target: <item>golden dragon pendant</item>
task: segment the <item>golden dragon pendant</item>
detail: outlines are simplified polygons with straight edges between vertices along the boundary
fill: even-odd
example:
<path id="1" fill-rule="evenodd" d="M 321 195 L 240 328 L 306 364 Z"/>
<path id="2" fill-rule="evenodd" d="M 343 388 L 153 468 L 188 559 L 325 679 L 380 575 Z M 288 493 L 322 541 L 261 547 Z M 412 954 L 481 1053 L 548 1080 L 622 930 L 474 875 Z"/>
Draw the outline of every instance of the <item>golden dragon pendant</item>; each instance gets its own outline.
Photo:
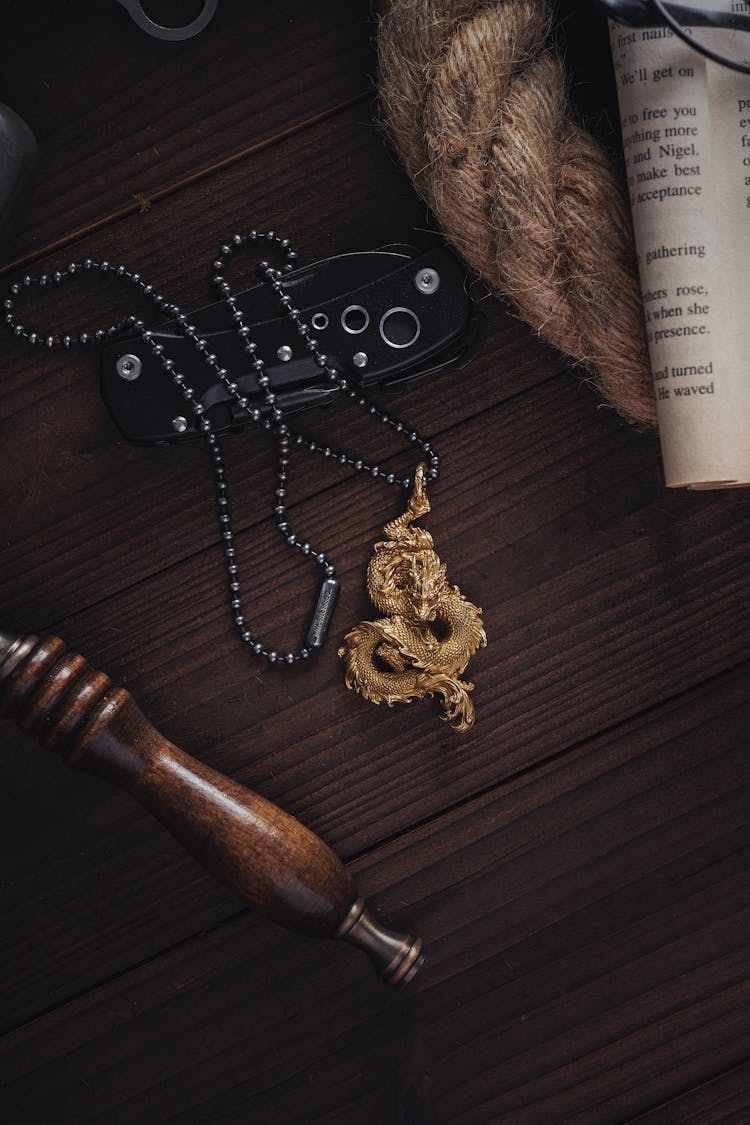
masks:
<path id="1" fill-rule="evenodd" d="M 431 510 L 425 488 L 425 465 L 418 465 L 409 506 L 402 515 L 384 526 L 385 540 L 377 543 L 367 573 L 367 592 L 376 609 L 387 616 L 375 621 L 362 621 L 347 634 L 338 655 L 346 662 L 346 684 L 372 702 L 392 704 L 436 695 L 442 698 L 443 718 L 458 731 L 467 731 L 474 723 L 474 707 L 469 695 L 475 686 L 459 677 L 478 648 L 487 644 L 480 609 L 465 598 L 457 586 L 450 586 L 429 532 L 412 524 Z"/>

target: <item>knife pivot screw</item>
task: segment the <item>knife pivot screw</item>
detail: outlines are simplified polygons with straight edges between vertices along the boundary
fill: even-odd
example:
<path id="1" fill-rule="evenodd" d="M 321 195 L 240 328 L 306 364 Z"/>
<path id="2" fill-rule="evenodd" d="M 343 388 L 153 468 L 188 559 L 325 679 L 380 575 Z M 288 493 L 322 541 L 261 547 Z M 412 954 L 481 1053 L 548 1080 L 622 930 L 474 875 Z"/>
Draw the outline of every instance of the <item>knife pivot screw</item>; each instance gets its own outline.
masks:
<path id="1" fill-rule="evenodd" d="M 353 355 L 353 362 L 355 366 L 359 368 L 363 368 L 367 365 L 368 361 L 368 357 L 366 353 L 360 351 Z"/>
<path id="2" fill-rule="evenodd" d="M 283 362 L 287 362 L 291 359 L 293 354 L 292 349 L 289 345 L 281 345 L 277 351 L 277 358 Z"/>
<path id="3" fill-rule="evenodd" d="M 172 429 L 178 433 L 184 433 L 188 427 L 187 419 L 183 416 L 177 416 L 172 419 Z"/>
<path id="4" fill-rule="evenodd" d="M 440 285 L 440 277 L 437 271 L 431 268 L 423 268 L 416 273 L 414 283 L 417 291 L 425 295 L 430 295 L 436 292 Z"/>
<path id="5" fill-rule="evenodd" d="M 126 354 L 119 357 L 116 362 L 116 369 L 119 376 L 128 381 L 133 381 L 139 378 L 142 371 L 142 362 L 138 356 L 131 354 Z"/>

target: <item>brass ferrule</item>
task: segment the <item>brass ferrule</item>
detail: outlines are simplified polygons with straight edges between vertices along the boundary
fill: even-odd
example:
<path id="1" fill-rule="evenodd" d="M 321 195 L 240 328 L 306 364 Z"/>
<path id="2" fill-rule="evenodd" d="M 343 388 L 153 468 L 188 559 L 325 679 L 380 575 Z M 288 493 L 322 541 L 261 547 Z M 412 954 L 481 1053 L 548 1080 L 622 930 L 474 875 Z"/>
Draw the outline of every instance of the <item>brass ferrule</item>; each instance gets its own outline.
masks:
<path id="1" fill-rule="evenodd" d="M 12 634 L 0 630 L 0 679 L 4 681 L 10 678 L 11 674 L 33 649 L 39 638 L 33 635 Z"/>
<path id="2" fill-rule="evenodd" d="M 406 985 L 416 974 L 424 962 L 422 939 L 393 932 L 376 922 L 369 914 L 362 899 L 357 899 L 336 932 L 336 937 L 356 945 L 367 953 L 385 983 L 398 987 Z"/>

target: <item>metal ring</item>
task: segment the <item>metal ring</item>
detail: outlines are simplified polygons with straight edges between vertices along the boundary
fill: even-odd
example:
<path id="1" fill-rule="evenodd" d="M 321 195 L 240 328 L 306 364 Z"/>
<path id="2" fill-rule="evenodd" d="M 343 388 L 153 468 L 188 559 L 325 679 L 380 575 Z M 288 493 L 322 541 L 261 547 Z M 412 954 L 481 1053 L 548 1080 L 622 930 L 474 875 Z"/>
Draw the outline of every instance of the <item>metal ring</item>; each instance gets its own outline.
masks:
<path id="1" fill-rule="evenodd" d="M 368 311 L 363 306 L 357 305 L 350 305 L 345 308 L 341 315 L 341 324 L 345 331 L 350 334 L 359 334 L 365 331 L 369 325 L 370 319 Z M 349 327 L 346 322 L 347 315 L 353 312 L 359 312 L 363 314 L 365 319 L 362 327 L 356 328 Z"/>
<path id="2" fill-rule="evenodd" d="M 403 307 L 394 307 L 386 311 L 381 318 L 379 326 L 379 330 L 381 337 L 389 347 L 398 348 L 404 348 L 412 346 L 419 337 L 421 330 L 421 324 L 417 315 L 410 309 Z M 405 313 L 413 319 L 416 327 L 416 331 L 410 340 L 404 343 L 396 343 L 389 339 L 384 332 L 383 327 L 387 319 L 394 313 Z"/>
<path id="3" fill-rule="evenodd" d="M 329 317 L 323 312 L 316 312 L 311 319 L 312 326 L 318 331 L 321 331 L 327 328 L 329 323 Z"/>
<path id="4" fill-rule="evenodd" d="M 171 41 L 182 41 L 193 37 L 198 34 L 206 27 L 213 17 L 217 8 L 218 0 L 205 0 L 202 10 L 197 17 L 186 25 L 175 27 L 161 26 L 147 15 L 140 0 L 117 0 L 125 9 L 136 24 L 144 31 L 156 38 Z"/>

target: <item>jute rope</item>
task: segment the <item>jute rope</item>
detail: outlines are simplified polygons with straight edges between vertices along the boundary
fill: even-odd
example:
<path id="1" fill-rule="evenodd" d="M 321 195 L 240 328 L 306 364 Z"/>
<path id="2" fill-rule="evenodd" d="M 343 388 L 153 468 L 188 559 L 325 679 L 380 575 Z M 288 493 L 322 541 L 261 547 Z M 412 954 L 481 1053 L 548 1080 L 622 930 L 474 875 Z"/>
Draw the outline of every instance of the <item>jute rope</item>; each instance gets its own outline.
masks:
<path id="1" fill-rule="evenodd" d="M 655 414 L 628 207 L 618 176 L 599 143 L 574 121 L 567 97 L 565 71 L 550 36 L 550 12 L 544 0 L 390 0 L 379 26 L 379 80 L 383 117 L 412 181 L 430 206 L 448 240 L 472 267 L 512 300 L 523 318 L 546 340 L 585 366 L 611 404 L 629 420 L 653 424 Z"/>

